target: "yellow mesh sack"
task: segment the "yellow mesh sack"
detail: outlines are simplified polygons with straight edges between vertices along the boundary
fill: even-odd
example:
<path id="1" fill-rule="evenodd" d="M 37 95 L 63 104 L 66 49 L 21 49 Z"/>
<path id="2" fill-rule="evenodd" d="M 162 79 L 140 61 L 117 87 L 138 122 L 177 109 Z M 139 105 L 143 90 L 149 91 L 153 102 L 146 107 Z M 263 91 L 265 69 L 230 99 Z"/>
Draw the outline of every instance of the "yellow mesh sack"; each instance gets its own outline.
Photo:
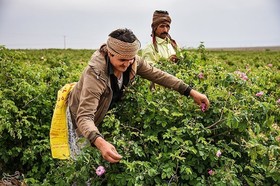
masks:
<path id="1" fill-rule="evenodd" d="M 50 141 L 51 153 L 53 158 L 62 159 L 69 159 L 70 155 L 70 149 L 68 141 L 68 129 L 66 111 L 67 107 L 66 100 L 69 93 L 75 85 L 77 83 L 70 83 L 65 85 L 58 91 L 57 95 L 57 99 L 52 119 L 50 133 Z"/>

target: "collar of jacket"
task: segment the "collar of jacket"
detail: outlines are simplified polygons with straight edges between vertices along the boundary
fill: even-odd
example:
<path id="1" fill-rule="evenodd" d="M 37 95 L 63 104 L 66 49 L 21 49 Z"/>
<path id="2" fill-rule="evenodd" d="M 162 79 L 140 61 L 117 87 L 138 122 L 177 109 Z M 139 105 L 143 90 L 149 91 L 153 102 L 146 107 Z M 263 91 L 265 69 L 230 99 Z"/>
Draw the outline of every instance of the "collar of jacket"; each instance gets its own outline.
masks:
<path id="1" fill-rule="evenodd" d="M 109 76 L 114 75 L 113 65 L 110 63 L 110 60 L 107 54 L 105 57 L 108 71 Z"/>
<path id="2" fill-rule="evenodd" d="M 167 44 L 171 43 L 170 39 L 168 37 L 165 39 L 159 38 L 161 37 L 156 37 L 156 40 L 157 44 L 161 45 L 162 44 Z"/>
<path id="3" fill-rule="evenodd" d="M 91 58 L 88 64 L 94 72 L 96 76 L 97 79 L 102 79 L 106 81 L 108 80 L 108 66 L 106 65 L 106 61 L 103 55 L 98 50 L 96 51 L 95 51 L 91 57 Z"/>

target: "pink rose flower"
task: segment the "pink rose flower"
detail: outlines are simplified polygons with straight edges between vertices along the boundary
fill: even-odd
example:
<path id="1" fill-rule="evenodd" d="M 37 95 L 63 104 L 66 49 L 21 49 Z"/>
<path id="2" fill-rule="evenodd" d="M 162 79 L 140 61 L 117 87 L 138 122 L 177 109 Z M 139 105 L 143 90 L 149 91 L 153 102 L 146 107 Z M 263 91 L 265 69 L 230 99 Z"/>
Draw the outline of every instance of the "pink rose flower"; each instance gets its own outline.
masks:
<path id="1" fill-rule="evenodd" d="M 248 78 L 246 74 L 247 73 L 241 73 L 240 76 L 240 78 L 246 81 L 247 79 L 248 81 Z"/>
<path id="2" fill-rule="evenodd" d="M 103 166 L 99 166 L 96 170 L 96 174 L 99 176 L 102 176 L 106 171 L 104 167 Z"/>
<path id="3" fill-rule="evenodd" d="M 219 149 L 216 154 L 217 157 L 220 157 L 222 153 L 221 152 Z"/>
<path id="4" fill-rule="evenodd" d="M 272 64 L 268 64 L 268 67 L 272 67 L 274 65 Z"/>
<path id="5" fill-rule="evenodd" d="M 213 174 L 214 176 L 214 172 L 211 168 L 208 172 L 208 174 L 212 176 Z"/>
<path id="6" fill-rule="evenodd" d="M 240 71 L 235 71 L 235 73 L 239 75 L 239 77 L 245 81 L 247 81 L 249 79 L 246 74 L 247 73 L 244 73 Z"/>
<path id="7" fill-rule="evenodd" d="M 200 79 L 203 79 L 204 77 L 204 75 L 201 71 L 198 75 L 199 80 Z"/>
<path id="8" fill-rule="evenodd" d="M 260 97 L 265 93 L 262 91 L 257 93 L 256 94 L 257 97 Z"/>
<path id="9" fill-rule="evenodd" d="M 200 107 L 202 112 L 205 112 L 206 110 L 206 104 L 205 103 L 201 103 Z"/>
<path id="10" fill-rule="evenodd" d="M 275 102 L 278 104 L 280 104 L 280 99 L 279 99 Z"/>
<path id="11" fill-rule="evenodd" d="M 249 80 L 248 79 L 247 75 L 246 74 L 242 76 L 241 79 L 243 79 L 245 81 Z"/>

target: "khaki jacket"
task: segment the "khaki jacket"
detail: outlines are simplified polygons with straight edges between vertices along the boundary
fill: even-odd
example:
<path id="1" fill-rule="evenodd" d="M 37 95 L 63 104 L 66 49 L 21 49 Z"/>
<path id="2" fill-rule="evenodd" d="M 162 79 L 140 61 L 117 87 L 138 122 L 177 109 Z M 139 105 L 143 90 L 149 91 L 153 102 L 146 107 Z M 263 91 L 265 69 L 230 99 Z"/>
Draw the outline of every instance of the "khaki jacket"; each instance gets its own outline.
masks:
<path id="1" fill-rule="evenodd" d="M 72 114 L 72 116 L 78 128 L 77 133 L 82 135 L 91 141 L 93 140 L 100 134 L 97 127 L 103 120 L 109 108 L 112 99 L 113 93 L 111 86 L 110 79 L 105 58 L 98 50 L 92 56 L 88 66 L 85 69 L 82 74 L 80 79 L 70 93 L 68 99 L 68 105 Z M 140 75 L 141 77 L 163 86 L 177 91 L 182 95 L 188 86 L 181 80 L 169 74 L 149 65 L 148 63 L 138 56 L 136 56 L 135 61 L 132 65 L 132 69 L 130 75 L 130 80 L 128 85 L 131 85 L 136 75 Z"/>

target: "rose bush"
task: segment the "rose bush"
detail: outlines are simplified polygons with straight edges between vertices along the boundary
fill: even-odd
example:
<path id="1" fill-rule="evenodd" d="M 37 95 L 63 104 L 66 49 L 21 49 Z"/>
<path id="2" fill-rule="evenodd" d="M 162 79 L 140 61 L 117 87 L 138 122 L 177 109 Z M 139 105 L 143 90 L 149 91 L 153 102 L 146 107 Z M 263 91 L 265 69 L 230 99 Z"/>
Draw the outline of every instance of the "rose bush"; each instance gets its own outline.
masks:
<path id="1" fill-rule="evenodd" d="M 180 95 L 176 92 L 157 86 L 156 91 L 150 92 L 148 81 L 138 78 L 135 85 L 127 89 L 127 93 L 122 103 L 108 113 L 100 129 L 105 138 L 115 145 L 123 158 L 119 164 L 111 164 L 103 160 L 98 150 L 91 147 L 85 147 L 81 155 L 75 160 L 60 161 L 51 158 L 49 143 L 49 135 L 50 123 L 57 93 L 60 87 L 67 83 L 77 81 L 82 70 L 86 65 L 93 51 L 87 50 L 11 50 L 1 47 L 0 53 L 1 71 L 0 77 L 1 85 L 0 95 L 1 99 L 0 137 L 0 172 L 11 173 L 19 171 L 25 175 L 25 181 L 30 185 L 92 185 L 227 185 L 280 185 L 280 149 L 279 145 L 280 131 L 279 123 L 280 112 L 279 97 L 280 93 L 279 52 L 269 51 L 258 52 L 224 51 L 207 51 L 202 46 L 198 50 L 182 52 L 182 58 L 175 64 L 162 60 L 156 66 L 182 79 L 207 95 L 211 102 L 211 108 L 204 112 L 189 98 Z M 107 173 L 99 176 L 96 171 L 99 165 L 103 166 Z M 203 78 L 199 77 L 199 73 L 203 73 Z M 261 96 L 255 95 L 263 91 Z"/>

